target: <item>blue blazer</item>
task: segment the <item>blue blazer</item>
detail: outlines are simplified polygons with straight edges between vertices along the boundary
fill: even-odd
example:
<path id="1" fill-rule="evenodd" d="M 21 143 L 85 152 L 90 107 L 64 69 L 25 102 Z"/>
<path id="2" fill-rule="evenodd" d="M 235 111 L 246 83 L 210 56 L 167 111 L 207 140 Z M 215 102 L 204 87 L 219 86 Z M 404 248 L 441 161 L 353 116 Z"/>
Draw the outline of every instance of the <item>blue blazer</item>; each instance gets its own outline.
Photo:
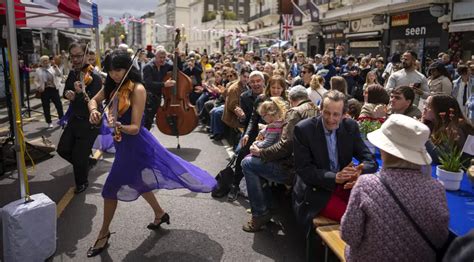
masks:
<path id="1" fill-rule="evenodd" d="M 337 185 L 335 181 L 336 173 L 330 171 L 328 150 L 321 116 L 300 121 L 295 127 L 294 134 L 294 153 L 295 165 L 297 174 L 295 184 L 293 188 L 293 209 L 300 224 L 304 225 L 307 230 L 311 229 L 312 223 L 312 219 L 325 207 Z M 341 170 L 351 162 L 353 158 L 357 159 L 360 163 L 364 163 L 363 173 L 374 173 L 378 170 L 378 165 L 373 154 L 371 153 L 362 140 L 357 122 L 348 118 L 344 118 L 336 132 L 338 157 L 339 165 Z"/>

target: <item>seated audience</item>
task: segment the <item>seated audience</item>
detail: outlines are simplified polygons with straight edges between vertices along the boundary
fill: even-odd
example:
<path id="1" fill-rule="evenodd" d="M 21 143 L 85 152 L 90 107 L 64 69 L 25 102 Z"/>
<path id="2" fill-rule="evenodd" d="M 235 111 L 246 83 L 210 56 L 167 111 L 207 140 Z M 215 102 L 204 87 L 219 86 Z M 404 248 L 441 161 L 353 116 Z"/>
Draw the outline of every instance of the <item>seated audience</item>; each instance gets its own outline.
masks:
<path id="1" fill-rule="evenodd" d="M 250 147 L 250 153 L 258 158 L 243 159 L 242 164 L 242 168 L 246 178 L 248 194 L 252 213 L 251 219 L 243 226 L 243 230 L 249 232 L 256 232 L 271 219 L 270 208 L 267 203 L 271 202 L 271 191 L 269 187 L 262 187 L 261 178 L 291 186 L 293 184 L 294 174 L 293 145 L 293 133 L 294 127 L 300 120 L 316 116 L 318 112 L 317 106 L 309 100 L 306 90 L 303 86 L 295 86 L 290 89 L 289 94 L 289 100 L 292 107 L 287 111 L 281 136 L 278 142 L 267 148 L 259 148 L 255 146 Z"/>
<path id="2" fill-rule="evenodd" d="M 310 86 L 307 90 L 308 94 L 310 100 L 317 105 L 319 105 L 323 96 L 327 91 L 324 87 L 324 79 L 322 76 L 318 75 L 313 75 L 311 78 Z"/>
<path id="3" fill-rule="evenodd" d="M 296 125 L 294 133 L 294 154 L 297 177 L 293 190 L 293 206 L 298 222 L 304 226 L 307 232 L 312 232 L 312 219 L 318 215 L 321 215 L 339 222 L 344 213 L 349 199 L 350 189 L 354 184 L 361 173 L 372 173 L 376 171 L 378 166 L 374 157 L 362 140 L 357 122 L 343 116 L 346 112 L 346 98 L 344 94 L 335 90 L 331 90 L 324 95 L 320 117 L 315 117 L 301 121 Z M 355 167 L 352 162 L 353 157 L 364 165 Z"/>
<path id="4" fill-rule="evenodd" d="M 430 132 L 428 127 L 414 119 L 400 114 L 396 114 L 389 117 L 380 129 L 368 134 L 369 141 L 380 149 L 383 165 L 380 174 L 361 176 L 352 191 L 347 209 L 342 219 L 341 226 L 341 237 L 347 244 L 345 252 L 346 261 L 435 261 L 435 252 L 414 228 L 413 222 L 417 224 L 432 243 L 437 247 L 442 247 L 448 236 L 449 211 L 447 207 L 445 188 L 430 176 L 422 172 L 422 165 L 430 165 L 431 159 L 424 146 L 429 137 Z M 392 190 L 414 221 L 410 220 L 405 214 L 389 192 L 387 186 Z"/>
<path id="5" fill-rule="evenodd" d="M 364 91 L 364 97 L 365 103 L 361 109 L 360 118 L 364 118 L 379 119 L 378 115 L 375 112 L 376 108 L 381 105 L 385 108 L 389 103 L 390 98 L 383 86 L 377 84 L 373 84 L 368 86 Z"/>
<path id="6" fill-rule="evenodd" d="M 454 97 L 446 95 L 436 95 L 428 97 L 425 103 L 421 119 L 423 123 L 429 127 L 431 131 L 430 139 L 427 144 L 427 148 L 432 158 L 434 163 L 439 163 L 438 156 L 438 151 L 437 147 L 443 143 L 443 137 L 447 137 L 449 140 L 453 140 L 459 149 L 462 149 L 466 140 L 469 135 L 474 135 L 474 129 L 469 120 L 467 120 L 461 111 L 456 99 Z M 469 156 L 465 155 L 464 157 L 466 160 Z"/>

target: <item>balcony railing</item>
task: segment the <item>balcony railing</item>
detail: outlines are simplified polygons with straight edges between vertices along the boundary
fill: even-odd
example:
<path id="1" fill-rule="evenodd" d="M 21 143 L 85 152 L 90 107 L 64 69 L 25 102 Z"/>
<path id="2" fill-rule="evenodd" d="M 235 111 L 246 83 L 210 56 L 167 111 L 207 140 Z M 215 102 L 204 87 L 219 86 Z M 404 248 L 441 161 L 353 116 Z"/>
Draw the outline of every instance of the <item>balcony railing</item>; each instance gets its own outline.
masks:
<path id="1" fill-rule="evenodd" d="M 278 12 L 275 10 L 271 10 L 273 9 L 269 8 L 261 12 L 256 14 L 256 15 L 250 17 L 249 20 L 250 21 L 255 20 L 261 17 L 268 15 L 272 13 L 276 14 Z M 275 12 L 272 12 L 273 11 Z"/>

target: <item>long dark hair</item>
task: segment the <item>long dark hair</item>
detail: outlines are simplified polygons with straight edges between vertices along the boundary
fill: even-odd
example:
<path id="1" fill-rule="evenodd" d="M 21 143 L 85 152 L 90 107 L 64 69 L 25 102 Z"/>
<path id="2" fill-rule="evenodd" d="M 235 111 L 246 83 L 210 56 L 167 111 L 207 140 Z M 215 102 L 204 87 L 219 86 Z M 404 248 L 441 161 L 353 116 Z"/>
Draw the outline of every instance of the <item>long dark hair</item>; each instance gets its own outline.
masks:
<path id="1" fill-rule="evenodd" d="M 128 70 L 132 64 L 132 60 L 127 52 L 122 50 L 116 50 L 110 55 L 111 59 L 110 68 L 111 71 L 117 69 L 123 69 Z M 108 75 L 105 81 L 104 88 L 104 92 L 107 104 L 110 97 L 112 93 L 118 85 L 112 78 Z M 131 69 L 124 82 L 130 80 L 135 83 L 142 83 L 141 74 L 135 66 L 132 66 Z"/>
<path id="2" fill-rule="evenodd" d="M 474 129 L 470 122 L 463 114 L 457 101 L 454 97 L 446 95 L 435 95 L 431 97 L 430 107 L 433 111 L 435 119 L 433 122 L 425 123 L 432 128 L 432 132 L 431 136 L 432 140 L 435 144 L 439 144 L 441 141 L 441 134 L 447 132 L 447 130 L 458 130 L 458 135 L 461 135 L 460 140 L 461 139 L 459 146 L 463 146 L 466 136 L 474 134 Z"/>

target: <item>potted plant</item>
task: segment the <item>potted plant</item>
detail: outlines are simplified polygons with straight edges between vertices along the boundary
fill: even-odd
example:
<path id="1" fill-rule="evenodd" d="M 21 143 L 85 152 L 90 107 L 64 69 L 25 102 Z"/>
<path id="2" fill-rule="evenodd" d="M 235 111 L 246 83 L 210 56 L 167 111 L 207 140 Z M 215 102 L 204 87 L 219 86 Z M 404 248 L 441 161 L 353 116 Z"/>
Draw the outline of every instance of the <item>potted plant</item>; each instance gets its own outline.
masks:
<path id="1" fill-rule="evenodd" d="M 460 188 L 461 181 L 463 177 L 463 165 L 465 161 L 462 158 L 462 151 L 457 144 L 455 139 L 449 139 L 448 135 L 444 134 L 441 138 L 441 143 L 437 147 L 438 154 L 438 158 L 440 163 L 436 168 L 436 172 L 438 179 L 444 186 L 448 190 L 459 190 Z"/>
<path id="2" fill-rule="evenodd" d="M 362 139 L 370 151 L 371 151 L 374 155 L 376 151 L 376 147 L 367 139 L 367 134 L 380 128 L 382 124 L 379 120 L 375 120 L 371 118 L 359 118 L 359 127 Z"/>

